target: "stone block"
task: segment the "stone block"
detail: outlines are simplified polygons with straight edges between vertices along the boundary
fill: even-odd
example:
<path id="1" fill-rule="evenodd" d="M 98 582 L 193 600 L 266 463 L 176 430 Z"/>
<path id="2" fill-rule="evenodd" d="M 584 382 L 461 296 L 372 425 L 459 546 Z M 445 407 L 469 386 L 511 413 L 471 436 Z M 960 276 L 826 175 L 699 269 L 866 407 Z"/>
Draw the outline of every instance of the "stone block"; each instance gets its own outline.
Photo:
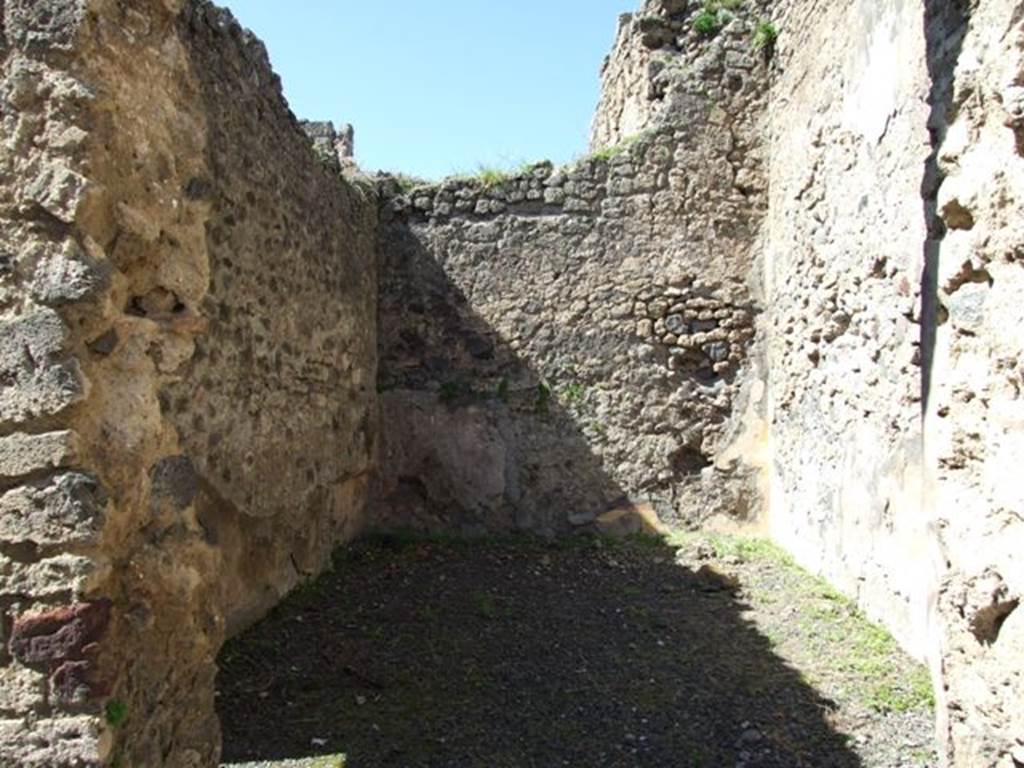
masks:
<path id="1" fill-rule="evenodd" d="M 85 14 L 85 0 L 7 0 L 0 7 L 4 12 L 4 33 L 10 44 L 30 49 L 44 49 L 49 48 L 61 50 L 70 48 Z"/>
<path id="2" fill-rule="evenodd" d="M 0 438 L 0 481 L 14 479 L 41 471 L 53 470 L 68 467 L 74 460 L 74 435 L 69 430 L 35 435 L 17 433 Z"/>
<path id="3" fill-rule="evenodd" d="M 74 361 L 61 360 L 66 338 L 66 326 L 53 310 L 37 310 L 16 318 L 0 321 L 0 422 L 22 423 L 33 418 L 57 415 L 78 399 L 83 389 L 77 365 Z"/>
<path id="4" fill-rule="evenodd" d="M 45 481 L 15 488 L 0 496 L 0 538 L 10 543 L 30 543 L 41 546 L 61 545 L 72 546 L 93 543 L 101 528 L 106 504 L 106 495 L 96 480 L 90 476 L 78 473 L 69 473 L 50 478 Z"/>
<path id="5" fill-rule="evenodd" d="M 45 600 L 80 594 L 84 589 L 94 567 L 93 561 L 85 557 L 69 554 L 62 554 L 32 562 L 21 562 L 0 554 L 0 597 L 10 597 L 29 598 Z"/>
<path id="6" fill-rule="evenodd" d="M 36 720 L 18 719 L 0 720 L 0 764 L 22 768 L 82 768 L 98 766 L 101 760 L 100 727 L 98 717 L 77 716 Z"/>

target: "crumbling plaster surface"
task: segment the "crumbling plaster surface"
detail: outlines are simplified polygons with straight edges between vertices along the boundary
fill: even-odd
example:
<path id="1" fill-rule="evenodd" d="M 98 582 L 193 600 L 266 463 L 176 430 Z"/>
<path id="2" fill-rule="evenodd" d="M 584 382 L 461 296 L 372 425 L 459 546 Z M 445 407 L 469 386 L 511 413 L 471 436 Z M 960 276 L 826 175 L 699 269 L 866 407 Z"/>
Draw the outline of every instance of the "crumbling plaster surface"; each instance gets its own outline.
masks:
<path id="1" fill-rule="evenodd" d="M 1019 257 L 1021 197 L 1020 148 L 1021 7 L 1009 1 L 925 3 L 889 1 L 838 5 L 812 2 L 782 2 L 775 11 L 781 38 L 768 122 L 771 190 L 765 235 L 766 336 L 772 478 L 768 506 L 770 531 L 804 564 L 826 575 L 934 667 L 943 755 L 954 766 L 1024 765 L 1019 702 L 1022 694 L 1020 591 L 1021 496 L 1011 476 L 1021 462 Z"/>
<path id="2" fill-rule="evenodd" d="M 219 753 L 219 730 L 213 710 L 214 659 L 227 630 L 250 620 L 305 575 L 319 570 L 333 546 L 358 531 L 374 446 L 375 292 L 373 242 L 377 203 L 321 164 L 285 105 L 262 48 L 225 13 L 201 2 L 20 1 L 3 3 L 3 132 L 0 246 L 0 559 L 5 650 L 0 668 L 0 762 L 22 766 L 213 765 Z"/>
<path id="3" fill-rule="evenodd" d="M 886 624 L 912 652 L 924 659 L 928 648 L 929 591 L 935 582 L 934 542 L 922 504 L 921 353 L 921 278 L 927 230 L 920 189 L 929 152 L 926 45 L 921 7 L 910 0 L 863 1 L 846 4 L 790 2 L 776 8 L 780 36 L 768 128 L 771 186 L 763 270 L 766 299 L 767 398 L 772 460 L 768 522 L 771 534 L 803 563 L 854 596 L 871 617 Z M 894 70 L 876 88 L 879 66 Z"/>
<path id="4" fill-rule="evenodd" d="M 1024 592 L 1024 489 L 1018 479 L 1024 460 L 1024 306 L 1024 100 L 1024 3 L 983 0 L 962 6 L 966 19 L 937 158 L 941 180 L 935 207 L 945 229 L 937 254 L 935 281 L 939 307 L 926 436 L 932 479 L 929 507 L 933 509 L 946 563 L 939 596 L 942 636 L 938 668 L 944 705 L 939 727 L 956 766 L 1024 766 L 1024 611 L 1019 608 Z"/>

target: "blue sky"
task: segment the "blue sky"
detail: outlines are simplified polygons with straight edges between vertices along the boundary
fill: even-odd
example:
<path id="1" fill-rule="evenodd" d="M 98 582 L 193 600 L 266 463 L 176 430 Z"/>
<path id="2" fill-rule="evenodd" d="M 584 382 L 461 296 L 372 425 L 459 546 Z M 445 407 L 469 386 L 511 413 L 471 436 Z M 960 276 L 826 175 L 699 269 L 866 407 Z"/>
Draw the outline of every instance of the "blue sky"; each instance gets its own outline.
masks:
<path id="1" fill-rule="evenodd" d="M 221 0 L 265 42 L 293 111 L 301 118 L 351 122 L 356 128 L 356 159 L 368 170 L 386 169 L 432 178 L 477 169 L 480 165 L 505 167 L 544 158 L 563 163 L 585 152 L 590 121 L 598 96 L 600 66 L 613 41 L 618 14 L 635 9 L 640 0 L 295 0 Z"/>

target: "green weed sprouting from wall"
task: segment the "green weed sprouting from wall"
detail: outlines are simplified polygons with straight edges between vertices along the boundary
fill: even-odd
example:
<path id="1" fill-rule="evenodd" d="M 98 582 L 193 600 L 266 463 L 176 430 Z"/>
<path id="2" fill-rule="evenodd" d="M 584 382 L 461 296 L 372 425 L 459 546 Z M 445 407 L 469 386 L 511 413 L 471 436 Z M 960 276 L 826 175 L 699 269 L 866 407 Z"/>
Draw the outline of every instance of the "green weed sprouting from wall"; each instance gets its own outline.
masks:
<path id="1" fill-rule="evenodd" d="M 712 37 L 729 21 L 733 18 L 734 12 L 743 5 L 744 0 L 705 0 L 703 7 L 694 18 L 692 24 L 694 30 L 702 37 Z"/>
<path id="2" fill-rule="evenodd" d="M 776 26 L 770 20 L 760 19 L 756 25 L 752 41 L 752 50 L 764 56 L 766 60 L 771 58 L 774 52 L 778 34 Z"/>
<path id="3" fill-rule="evenodd" d="M 107 702 L 104 713 L 107 724 L 112 728 L 116 728 L 123 724 L 128 715 L 128 707 L 126 703 L 118 699 L 114 699 Z"/>

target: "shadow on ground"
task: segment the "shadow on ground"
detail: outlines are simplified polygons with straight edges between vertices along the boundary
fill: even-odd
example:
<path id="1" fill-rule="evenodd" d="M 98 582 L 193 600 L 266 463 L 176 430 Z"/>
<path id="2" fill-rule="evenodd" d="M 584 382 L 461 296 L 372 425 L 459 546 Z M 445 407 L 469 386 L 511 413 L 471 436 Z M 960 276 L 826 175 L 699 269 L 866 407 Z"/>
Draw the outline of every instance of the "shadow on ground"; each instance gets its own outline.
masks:
<path id="1" fill-rule="evenodd" d="M 682 768 L 725 766 L 861 766 L 861 762 L 827 721 L 833 707 L 772 652 L 769 642 L 743 616 L 744 606 L 723 577 L 677 565 L 673 547 L 647 540 L 618 543 L 580 538 L 553 544 L 522 538 L 465 543 L 387 538 L 361 543 L 340 553 L 333 571 L 277 608 L 269 618 L 226 646 L 221 658 L 218 706 L 223 725 L 225 761 L 269 760 L 346 753 L 348 768 L 376 766 L 659 766 Z"/>

